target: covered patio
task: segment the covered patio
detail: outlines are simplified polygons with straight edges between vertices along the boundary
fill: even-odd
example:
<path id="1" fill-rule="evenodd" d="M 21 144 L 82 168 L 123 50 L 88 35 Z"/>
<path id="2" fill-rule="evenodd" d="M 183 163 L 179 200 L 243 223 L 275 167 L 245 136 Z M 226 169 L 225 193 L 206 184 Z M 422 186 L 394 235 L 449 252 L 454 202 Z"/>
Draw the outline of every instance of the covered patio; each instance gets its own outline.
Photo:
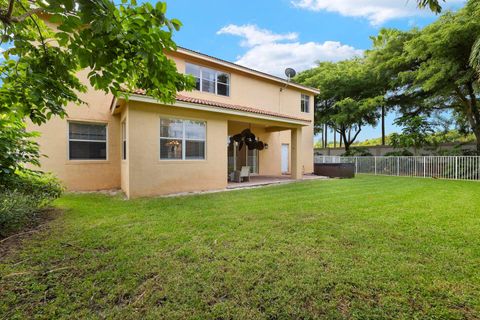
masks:
<path id="1" fill-rule="evenodd" d="M 299 180 L 295 179 L 290 175 L 271 176 L 265 175 L 254 175 L 250 177 L 250 181 L 240 182 L 228 182 L 227 189 L 237 189 L 257 187 L 276 184 L 280 184 L 291 183 Z M 319 176 L 311 174 L 307 174 L 302 176 L 302 180 L 308 180 L 327 179 L 327 177 Z"/>

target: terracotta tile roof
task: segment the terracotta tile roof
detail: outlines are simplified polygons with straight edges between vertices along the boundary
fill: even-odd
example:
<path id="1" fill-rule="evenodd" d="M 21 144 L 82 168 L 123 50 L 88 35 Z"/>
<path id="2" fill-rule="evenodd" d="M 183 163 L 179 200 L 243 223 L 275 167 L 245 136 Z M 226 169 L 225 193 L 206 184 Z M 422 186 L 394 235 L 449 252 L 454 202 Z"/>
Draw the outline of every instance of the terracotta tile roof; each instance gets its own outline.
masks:
<path id="1" fill-rule="evenodd" d="M 279 113 L 250 107 L 233 104 L 222 103 L 220 102 L 190 97 L 181 94 L 177 94 L 176 99 L 177 101 L 202 105 L 215 107 L 227 109 L 231 110 L 240 111 L 269 116 L 277 117 L 294 120 L 299 120 L 305 122 L 311 122 L 311 120 L 306 119 L 289 115 Z M 141 89 L 136 89 L 131 93 L 139 95 L 146 95 L 145 90 Z"/>

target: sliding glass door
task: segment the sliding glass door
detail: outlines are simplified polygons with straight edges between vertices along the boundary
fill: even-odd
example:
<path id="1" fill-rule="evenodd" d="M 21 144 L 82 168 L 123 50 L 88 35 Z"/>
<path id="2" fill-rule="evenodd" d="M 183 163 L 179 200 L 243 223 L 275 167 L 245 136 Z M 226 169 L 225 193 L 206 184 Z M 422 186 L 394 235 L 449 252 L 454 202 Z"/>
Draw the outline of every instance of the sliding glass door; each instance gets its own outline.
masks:
<path id="1" fill-rule="evenodd" d="M 241 170 L 241 167 L 245 166 L 249 166 L 251 174 L 258 174 L 259 153 L 258 150 L 248 150 L 248 147 L 244 145 L 240 150 L 239 145 L 236 141 L 232 144 L 231 142 L 228 146 L 228 173 L 232 172 L 236 170 Z"/>

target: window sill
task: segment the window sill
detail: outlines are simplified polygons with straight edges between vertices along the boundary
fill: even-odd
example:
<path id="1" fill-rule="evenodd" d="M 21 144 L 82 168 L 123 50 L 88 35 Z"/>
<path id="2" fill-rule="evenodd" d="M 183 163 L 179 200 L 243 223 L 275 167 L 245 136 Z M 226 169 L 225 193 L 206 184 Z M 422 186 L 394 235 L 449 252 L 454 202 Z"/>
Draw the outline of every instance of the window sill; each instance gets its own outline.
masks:
<path id="1" fill-rule="evenodd" d="M 178 164 L 182 165 L 183 164 L 195 164 L 206 163 L 207 161 L 207 159 L 191 160 L 175 160 L 171 159 L 173 160 L 158 160 L 158 164 L 165 164 L 169 165 Z"/>
<path id="2" fill-rule="evenodd" d="M 113 163 L 109 160 L 67 160 L 66 163 L 68 165 L 77 165 L 94 164 L 109 164 Z"/>
<path id="3" fill-rule="evenodd" d="M 206 95 L 208 97 L 219 97 L 229 99 L 231 99 L 231 94 L 227 96 L 223 95 L 221 95 L 209 92 L 202 91 L 194 89 L 193 91 L 189 91 L 193 93 L 198 93 Z"/>

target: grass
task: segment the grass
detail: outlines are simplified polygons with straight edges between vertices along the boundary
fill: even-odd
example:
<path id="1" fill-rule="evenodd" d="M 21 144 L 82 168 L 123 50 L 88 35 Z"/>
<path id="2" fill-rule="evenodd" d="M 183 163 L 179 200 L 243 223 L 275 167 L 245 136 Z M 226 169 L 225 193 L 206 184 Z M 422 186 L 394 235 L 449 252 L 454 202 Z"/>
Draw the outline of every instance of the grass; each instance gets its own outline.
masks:
<path id="1" fill-rule="evenodd" d="M 172 198 L 141 199 L 129 201 L 96 194 L 66 195 L 55 204 L 65 212 L 52 222 L 48 231 L 42 231 L 25 240 L 20 248 L 0 260 L 0 315 L 7 319 L 51 318 L 180 319 L 249 319 L 336 318 L 360 319 L 385 318 L 400 319 L 429 318 L 474 319 L 480 316 L 480 183 L 389 177 L 361 176 L 353 180 L 308 181 L 294 184 L 222 193 Z"/>

